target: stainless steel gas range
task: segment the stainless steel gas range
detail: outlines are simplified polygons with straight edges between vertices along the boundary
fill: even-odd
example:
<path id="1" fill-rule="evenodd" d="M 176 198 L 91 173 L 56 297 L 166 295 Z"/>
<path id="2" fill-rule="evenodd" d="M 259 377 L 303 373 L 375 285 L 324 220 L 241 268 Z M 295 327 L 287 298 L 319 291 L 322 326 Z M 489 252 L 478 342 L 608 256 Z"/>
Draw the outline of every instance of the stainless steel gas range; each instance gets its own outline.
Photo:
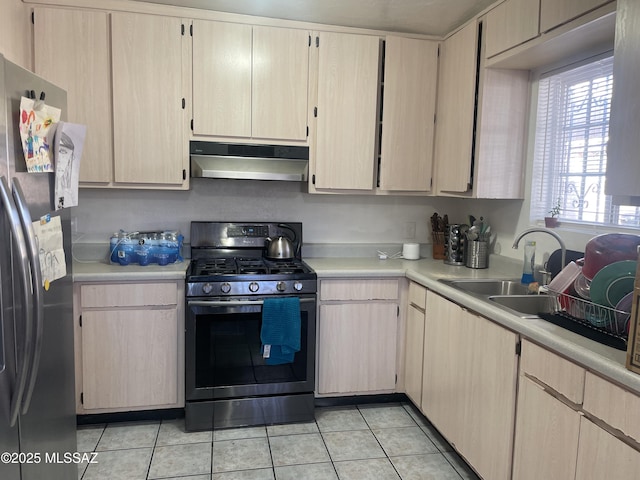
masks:
<path id="1" fill-rule="evenodd" d="M 191 222 L 191 260 L 187 275 L 186 302 L 186 393 L 185 424 L 188 431 L 241 426 L 307 421 L 314 419 L 315 351 L 317 275 L 301 258 L 302 223 L 226 222 Z M 295 335 L 299 335 L 299 348 L 287 362 L 275 364 L 270 362 L 264 345 L 263 310 L 267 304 L 274 305 L 274 299 L 286 299 L 287 305 L 295 305 L 295 311 L 288 314 L 297 317 Z M 295 244 L 291 258 L 268 259 L 266 247 L 270 240 L 283 236 Z"/>

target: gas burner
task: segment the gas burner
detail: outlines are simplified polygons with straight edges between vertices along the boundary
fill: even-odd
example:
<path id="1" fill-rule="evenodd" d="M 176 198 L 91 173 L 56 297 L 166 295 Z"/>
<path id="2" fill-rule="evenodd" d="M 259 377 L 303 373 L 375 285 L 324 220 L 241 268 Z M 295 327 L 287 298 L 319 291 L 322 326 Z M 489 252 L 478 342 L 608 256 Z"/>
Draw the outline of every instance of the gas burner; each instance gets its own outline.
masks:
<path id="1" fill-rule="evenodd" d="M 246 274 L 263 275 L 268 273 L 268 270 L 263 260 L 261 259 L 236 259 L 237 269 L 237 274 Z"/>
<path id="2" fill-rule="evenodd" d="M 187 297 L 220 297 L 277 295 L 281 296 L 294 295 L 315 294 L 317 290 L 317 275 L 300 257 L 300 249 L 296 249 L 295 257 L 281 260 L 265 258 L 265 246 L 269 239 L 288 234 L 302 242 L 302 225 L 298 223 L 249 223 L 207 222 L 192 222 L 190 243 L 192 262 L 187 275 L 186 290 Z"/>

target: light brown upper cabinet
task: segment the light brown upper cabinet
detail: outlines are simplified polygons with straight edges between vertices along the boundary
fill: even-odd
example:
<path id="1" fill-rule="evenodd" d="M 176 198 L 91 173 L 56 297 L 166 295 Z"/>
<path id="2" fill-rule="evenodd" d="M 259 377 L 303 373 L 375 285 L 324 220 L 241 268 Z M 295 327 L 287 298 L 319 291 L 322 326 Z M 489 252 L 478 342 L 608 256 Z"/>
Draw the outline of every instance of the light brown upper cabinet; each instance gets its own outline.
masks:
<path id="1" fill-rule="evenodd" d="M 506 0 L 487 13 L 485 22 L 487 30 L 486 37 L 486 56 L 491 57 L 501 52 L 520 44 L 537 36 L 539 31 L 540 0 Z"/>
<path id="2" fill-rule="evenodd" d="M 178 187 L 187 186 L 188 147 L 185 136 L 186 126 L 183 108 L 184 101 L 183 54 L 183 24 L 179 18 L 127 13 L 111 13 L 112 39 L 113 103 L 114 143 L 114 179 L 116 183 L 172 185 Z"/>
<path id="3" fill-rule="evenodd" d="M 129 188 L 188 189 L 188 160 L 187 125 L 183 107 L 184 93 L 187 82 L 183 67 L 184 37 L 182 19 L 153 15 L 36 7 L 35 12 L 34 44 L 36 72 L 63 87 L 68 93 L 68 121 L 88 125 L 80 172 L 80 186 Z"/>
<path id="4" fill-rule="evenodd" d="M 193 135 L 200 135 L 302 141 L 307 142 L 307 100 L 310 33 L 304 30 L 246 25 L 213 21 L 193 20 Z"/>
<path id="5" fill-rule="evenodd" d="M 483 60 L 483 23 L 472 21 L 446 39 L 441 46 L 435 141 L 435 163 L 436 193 L 440 195 L 479 198 L 523 198 L 524 151 L 529 95 L 529 75 L 527 71 L 484 68 Z"/>
<path id="6" fill-rule="evenodd" d="M 477 27 L 474 22 L 469 24 L 445 40 L 441 47 L 440 75 L 437 108 L 437 117 L 435 145 L 436 171 L 437 178 L 436 185 L 439 192 L 468 192 L 472 186 L 470 177 L 474 130 L 474 117 L 476 86 L 478 41 Z"/>
<path id="7" fill-rule="evenodd" d="M 35 7 L 34 12 L 34 42 L 35 72 L 63 88 L 67 91 L 67 121 L 87 125 L 87 132 L 83 150 L 80 183 L 109 183 L 113 178 L 113 140 L 112 121 L 110 48 L 109 39 L 109 14 L 101 11 L 77 10 Z"/>
<path id="8" fill-rule="evenodd" d="M 438 42 L 390 36 L 386 36 L 385 51 L 381 147 L 379 180 L 379 189 L 387 191 L 404 191 L 427 192 L 431 190 L 437 77 L 438 67 Z"/>
<path id="9" fill-rule="evenodd" d="M 374 187 L 374 165 L 377 149 L 377 106 L 379 82 L 380 38 L 373 36 L 323 32 L 319 32 L 315 36 L 318 71 L 317 80 L 315 149 L 311 151 L 310 180 L 310 190 L 372 191 Z"/>
<path id="10" fill-rule="evenodd" d="M 558 26 L 584 14 L 600 6 L 613 1 L 611 0 L 540 0 L 540 32 L 546 32 Z"/>
<path id="11" fill-rule="evenodd" d="M 486 57 L 490 58 L 537 37 L 543 36 L 549 32 L 588 13 L 601 6 L 611 2 L 613 0 L 505 0 L 487 13 L 486 18 L 487 35 L 486 40 Z M 584 36 L 596 38 L 603 33 L 596 30 L 595 35 L 587 32 Z M 556 45 L 561 51 L 568 48 L 575 48 L 570 45 Z M 594 41 L 590 38 L 585 38 L 582 45 Z M 553 53 L 545 53 L 546 57 L 553 58 Z"/>
<path id="12" fill-rule="evenodd" d="M 631 204 L 640 205 L 640 163 L 639 159 L 640 145 L 640 97 L 637 92 L 640 81 L 640 64 L 638 53 L 640 46 L 640 3 L 636 0 L 619 0 L 617 4 L 618 13 L 616 22 L 614 66 L 614 84 L 609 132 L 607 174 L 605 193 L 614 196 L 614 203 Z"/>

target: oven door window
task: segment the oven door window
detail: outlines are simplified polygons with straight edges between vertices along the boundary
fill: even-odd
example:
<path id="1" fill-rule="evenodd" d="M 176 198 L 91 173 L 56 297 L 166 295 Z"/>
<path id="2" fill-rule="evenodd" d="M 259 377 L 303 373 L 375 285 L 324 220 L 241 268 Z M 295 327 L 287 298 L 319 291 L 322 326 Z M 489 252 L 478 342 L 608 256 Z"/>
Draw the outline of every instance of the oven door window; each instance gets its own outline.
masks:
<path id="1" fill-rule="evenodd" d="M 307 357 L 308 348 L 307 343 L 309 323 L 309 312 L 301 311 L 301 350 L 295 353 L 293 362 L 280 365 L 268 365 L 263 357 L 261 340 L 262 316 L 260 308 L 245 308 L 240 311 L 198 314 L 195 319 L 195 385 L 196 389 L 207 388 L 303 382 L 307 381 L 308 372 Z"/>

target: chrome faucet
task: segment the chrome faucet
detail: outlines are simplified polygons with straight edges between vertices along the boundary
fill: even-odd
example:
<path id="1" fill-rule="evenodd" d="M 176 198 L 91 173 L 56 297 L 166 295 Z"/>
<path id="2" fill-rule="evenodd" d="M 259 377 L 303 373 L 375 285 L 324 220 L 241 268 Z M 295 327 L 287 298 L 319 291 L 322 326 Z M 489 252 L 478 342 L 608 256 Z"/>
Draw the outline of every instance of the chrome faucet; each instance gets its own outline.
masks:
<path id="1" fill-rule="evenodd" d="M 561 250 L 561 269 L 565 267 L 566 257 L 566 246 L 563 240 L 557 233 L 552 230 L 546 228 L 538 227 L 534 227 L 526 230 L 520 233 L 515 239 L 512 248 L 517 249 L 520 241 L 523 237 L 531 233 L 539 232 L 542 233 L 546 233 L 552 236 L 559 242 Z M 549 272 L 541 272 L 544 274 L 549 275 Z M 547 284 L 549 281 L 543 281 L 543 284 Z"/>

